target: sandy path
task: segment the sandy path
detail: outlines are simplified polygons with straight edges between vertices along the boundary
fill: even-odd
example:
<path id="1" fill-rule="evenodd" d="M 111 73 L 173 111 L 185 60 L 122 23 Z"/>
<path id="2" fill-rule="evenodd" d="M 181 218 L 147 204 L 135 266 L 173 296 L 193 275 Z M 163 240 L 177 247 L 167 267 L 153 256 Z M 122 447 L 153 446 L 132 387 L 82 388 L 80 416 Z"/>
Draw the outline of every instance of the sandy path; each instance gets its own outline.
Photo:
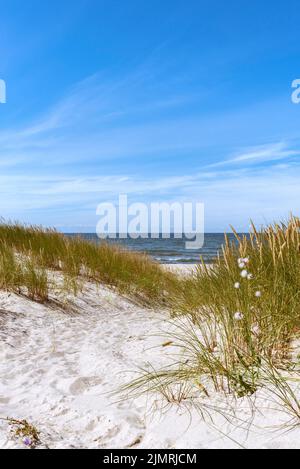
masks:
<path id="1" fill-rule="evenodd" d="M 105 393 L 114 389 L 117 383 L 121 383 L 130 378 L 126 371 L 135 369 L 137 355 L 150 359 L 152 354 L 146 351 L 148 341 L 142 341 L 144 334 L 158 322 L 158 316 L 149 311 L 141 311 L 112 293 L 104 290 L 96 295 L 93 287 L 84 294 L 85 301 L 77 299 L 77 307 L 81 307 L 84 314 L 70 315 L 52 310 L 13 295 L 9 297 L 5 294 L 0 295 L 0 306 L 15 311 L 17 315 L 7 314 L 2 329 L 2 340 L 0 354 L 0 374 L 2 378 L 0 386 L 1 415 L 17 418 L 26 418 L 36 421 L 35 409 L 39 409 L 38 428 L 43 428 L 50 438 L 52 447 L 66 441 L 67 446 L 98 446 L 115 445 L 128 446 L 143 436 L 143 423 L 136 412 L 123 403 L 115 404 L 113 411 L 109 406 L 111 400 Z M 1 439 L 1 448 L 11 443 Z"/>
<path id="2" fill-rule="evenodd" d="M 185 409 L 174 406 L 162 415 L 160 411 L 151 412 L 154 408 L 161 409 L 160 399 L 143 397 L 129 401 L 118 402 L 109 393 L 130 380 L 133 375 L 130 371 L 152 364 L 163 367 L 172 352 L 172 347 L 162 347 L 163 338 L 151 336 L 159 330 L 169 328 L 167 314 L 139 308 L 105 288 L 97 289 L 92 285 L 86 285 L 83 294 L 73 300 L 74 306 L 80 313 L 67 314 L 57 308 L 38 304 L 17 296 L 0 293 L 0 378 L 0 417 L 25 418 L 40 430 L 42 441 L 51 448 L 60 447 L 111 448 L 144 447 L 149 448 L 238 447 L 234 440 L 247 447 L 299 447 L 300 435 L 298 429 L 287 435 L 271 434 L 265 430 L 266 426 L 285 420 L 271 412 L 257 419 L 255 430 L 249 433 L 238 428 L 227 437 L 215 428 L 203 422 L 197 412 L 193 410 L 189 414 Z M 20 447 L 10 436 L 8 423 L 0 421 L 0 448 Z M 224 420 L 216 416 L 215 425 L 226 433 L 233 430 L 224 424 Z M 242 409 L 242 415 L 249 416 L 246 409 Z M 216 398 L 211 398 L 209 402 L 213 404 Z"/>

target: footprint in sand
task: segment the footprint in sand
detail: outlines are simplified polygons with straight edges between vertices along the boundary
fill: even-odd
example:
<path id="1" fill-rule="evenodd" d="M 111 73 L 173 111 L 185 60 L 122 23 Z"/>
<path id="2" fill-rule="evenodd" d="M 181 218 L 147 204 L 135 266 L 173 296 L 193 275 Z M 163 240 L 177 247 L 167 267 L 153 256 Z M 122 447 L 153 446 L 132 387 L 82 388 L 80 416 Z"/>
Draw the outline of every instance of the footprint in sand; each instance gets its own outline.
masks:
<path id="1" fill-rule="evenodd" d="M 10 402 L 10 398 L 6 397 L 0 397 L 0 404 L 8 404 Z"/>
<path id="2" fill-rule="evenodd" d="M 74 395 L 78 395 L 83 393 L 91 387 L 96 386 L 102 383 L 102 379 L 98 377 L 93 376 L 91 377 L 82 377 L 78 378 L 71 384 L 69 389 L 70 393 Z"/>

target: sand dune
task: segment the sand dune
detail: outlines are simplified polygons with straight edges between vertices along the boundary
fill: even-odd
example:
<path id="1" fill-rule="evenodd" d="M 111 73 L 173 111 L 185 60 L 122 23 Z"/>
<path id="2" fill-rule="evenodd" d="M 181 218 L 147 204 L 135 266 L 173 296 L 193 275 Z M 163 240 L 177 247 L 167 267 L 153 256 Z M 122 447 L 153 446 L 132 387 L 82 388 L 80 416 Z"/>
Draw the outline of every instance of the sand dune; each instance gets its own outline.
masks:
<path id="1" fill-rule="evenodd" d="M 172 347 L 163 347 L 163 338 L 155 333 L 169 329 L 168 316 L 166 312 L 140 308 L 106 288 L 86 283 L 83 292 L 76 298 L 68 298 L 73 310 L 64 311 L 56 304 L 41 305 L 13 294 L 0 293 L 0 377 L 0 416 L 27 420 L 38 428 L 43 446 L 53 448 L 198 448 L 247 447 L 300 447 L 300 429 L 287 434 L 271 432 L 268 427 L 288 422 L 288 417 L 273 410 L 274 403 L 267 403 L 266 395 L 256 393 L 256 406 L 260 408 L 249 431 L 248 425 L 251 414 L 246 400 L 238 402 L 238 412 L 244 422 L 238 429 L 226 422 L 224 418 L 216 414 L 214 423 L 204 422 L 198 412 L 187 402 L 182 406 L 166 406 L 159 396 L 145 396 L 132 400 L 122 401 L 111 393 L 135 376 L 134 370 L 151 364 L 160 367 L 169 362 L 173 353 Z M 22 442 L 12 436 L 7 422 L 3 419 L 0 423 L 0 448 L 22 447 Z M 223 397 L 214 395 L 206 399 L 206 405 L 225 405 Z"/>

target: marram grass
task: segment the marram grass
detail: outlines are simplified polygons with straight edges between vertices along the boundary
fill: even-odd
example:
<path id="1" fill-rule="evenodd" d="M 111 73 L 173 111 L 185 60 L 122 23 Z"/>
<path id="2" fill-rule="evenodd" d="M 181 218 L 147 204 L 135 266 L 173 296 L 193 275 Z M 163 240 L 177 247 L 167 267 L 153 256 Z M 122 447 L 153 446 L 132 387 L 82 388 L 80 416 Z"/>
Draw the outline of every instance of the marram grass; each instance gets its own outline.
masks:
<path id="1" fill-rule="evenodd" d="M 222 252 L 211 269 L 203 264 L 198 266 L 194 275 L 182 282 L 181 286 L 173 297 L 172 311 L 175 318 L 168 339 L 173 343 L 178 351 L 174 357 L 174 363 L 161 370 L 142 371 L 136 380 L 124 387 L 122 391 L 134 394 L 152 391 L 170 394 L 171 390 L 180 388 L 181 383 L 190 383 L 199 391 L 199 395 L 208 395 L 212 390 L 237 397 L 251 396 L 260 388 L 267 388 L 296 419 L 300 425 L 300 404 L 293 390 L 300 379 L 300 357 L 291 347 L 299 337 L 300 325 L 300 219 L 293 217 L 287 223 L 275 224 L 259 231 L 253 225 L 250 235 L 239 236 L 233 229 L 237 242 L 229 242 L 227 236 Z"/>
<path id="2" fill-rule="evenodd" d="M 177 289 L 179 282 L 176 276 L 163 270 L 160 265 L 151 260 L 148 256 L 127 251 L 118 246 L 112 246 L 105 243 L 96 244 L 77 237 L 72 239 L 53 230 L 46 230 L 35 226 L 27 227 L 14 223 L 1 223 L 0 228 L 0 288 L 12 291 L 22 292 L 25 290 L 30 298 L 40 301 L 47 300 L 50 282 L 47 277 L 50 271 L 59 272 L 64 275 L 65 279 L 64 285 L 76 292 L 80 279 L 85 278 L 91 281 L 107 285 L 145 305 L 166 304 L 168 296 Z"/>

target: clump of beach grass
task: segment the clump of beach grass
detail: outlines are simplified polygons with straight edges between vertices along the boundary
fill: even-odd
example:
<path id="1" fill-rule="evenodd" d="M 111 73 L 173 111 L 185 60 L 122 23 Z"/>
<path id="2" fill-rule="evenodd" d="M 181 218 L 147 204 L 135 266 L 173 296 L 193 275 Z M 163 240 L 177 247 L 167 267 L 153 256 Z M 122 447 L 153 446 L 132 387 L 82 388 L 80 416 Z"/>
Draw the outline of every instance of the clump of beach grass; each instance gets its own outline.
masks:
<path id="1" fill-rule="evenodd" d="M 46 270 L 41 266 L 36 265 L 30 257 L 27 257 L 20 260 L 12 248 L 6 244 L 0 244 L 0 288 L 4 290 L 20 293 L 24 292 L 30 299 L 43 302 L 48 299 L 48 280 Z"/>
<path id="2" fill-rule="evenodd" d="M 161 370 L 143 371 L 136 380 L 122 389 L 132 394 L 154 391 L 163 394 L 170 391 L 170 385 L 177 389 L 183 381 L 192 383 L 207 395 L 212 390 L 240 398 L 253 395 L 262 387 L 271 389 L 273 395 L 280 399 L 282 406 L 297 417 L 300 425 L 299 402 L 293 385 L 299 382 L 298 360 L 292 355 L 292 344 L 299 337 L 300 321 L 300 219 L 293 217 L 286 223 L 276 224 L 259 230 L 253 225 L 250 235 L 240 235 L 233 229 L 236 239 L 232 243 L 225 235 L 225 244 L 212 269 L 203 264 L 198 266 L 193 276 L 182 281 L 181 285 L 173 299 L 172 310 L 175 317 L 173 324 L 173 332 L 169 333 L 168 338 L 178 350 L 173 363 Z"/>
<path id="3" fill-rule="evenodd" d="M 288 358 L 291 341 L 298 333 L 300 326 L 300 220 L 292 217 L 287 224 L 277 224 L 258 231 L 252 223 L 252 230 L 249 236 L 235 234 L 237 241 L 230 243 L 226 235 L 222 255 L 217 260 L 212 270 L 203 265 L 198 267 L 195 275 L 189 281 L 189 288 L 183 296 L 176 299 L 177 311 L 188 314 L 198 323 L 204 315 L 208 322 L 213 321 L 220 331 L 224 331 L 229 348 L 233 345 L 248 356 L 265 356 L 275 361 Z M 233 351 L 233 357 L 238 355 Z"/>

